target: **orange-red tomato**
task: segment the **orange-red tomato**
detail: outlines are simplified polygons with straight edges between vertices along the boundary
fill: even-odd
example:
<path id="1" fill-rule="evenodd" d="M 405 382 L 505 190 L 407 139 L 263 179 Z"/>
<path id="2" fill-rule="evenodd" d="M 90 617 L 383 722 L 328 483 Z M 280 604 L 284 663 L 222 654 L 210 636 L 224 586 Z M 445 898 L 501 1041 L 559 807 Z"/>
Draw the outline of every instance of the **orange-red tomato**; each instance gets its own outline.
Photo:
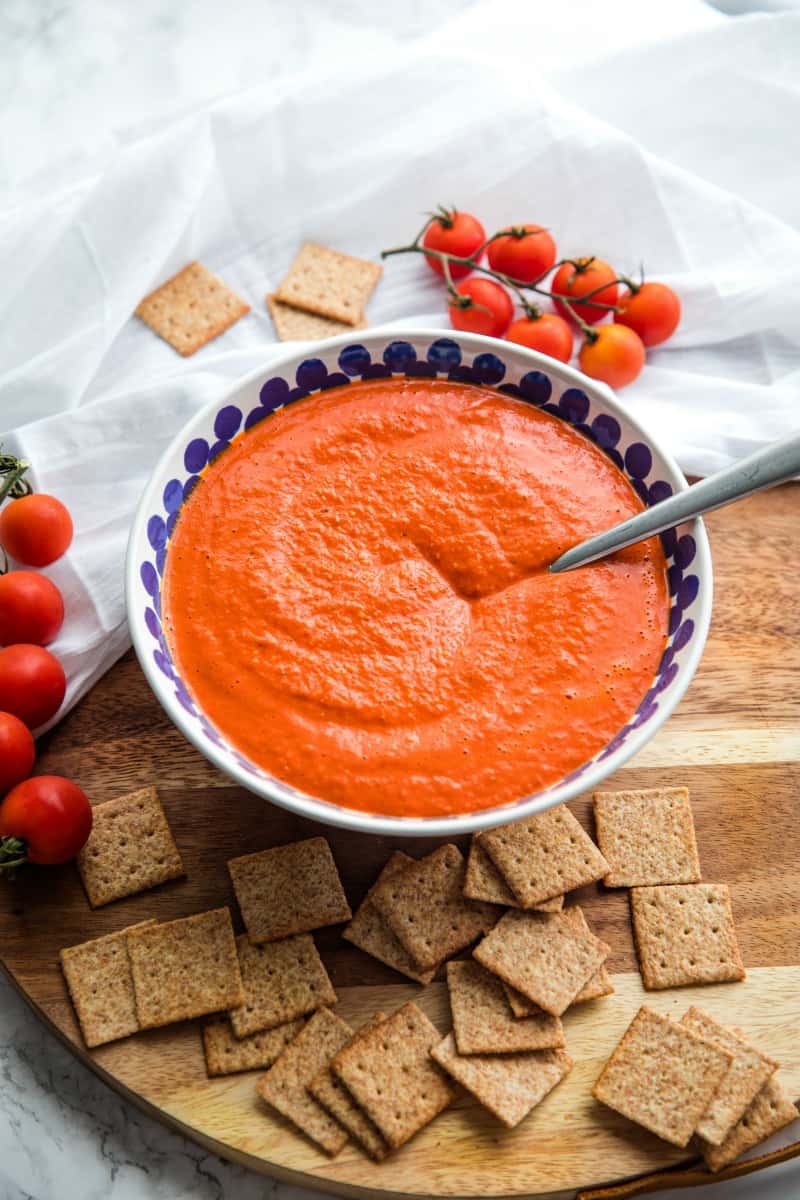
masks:
<path id="1" fill-rule="evenodd" d="M 35 744 L 29 729 L 13 714 L 0 711 L 0 795 L 29 776 L 35 761 Z"/>
<path id="2" fill-rule="evenodd" d="M 0 645 L 7 646 L 16 643 L 46 645 L 55 639 L 63 622 L 64 614 L 64 604 L 60 590 L 49 578 L 36 572 L 20 570 L 0 576 Z"/>
<path id="3" fill-rule="evenodd" d="M 0 837 L 20 839 L 24 844 L 24 856 L 31 862 L 41 864 L 56 864 L 65 862 L 74 857 L 86 843 L 92 828 L 92 808 L 84 792 L 72 782 L 59 776 L 38 776 L 26 780 L 12 789 L 0 805 Z"/>
<path id="4" fill-rule="evenodd" d="M 632 330 L 620 325 L 608 324 L 596 330 L 596 339 L 585 341 L 579 354 L 579 364 L 584 373 L 595 379 L 601 380 L 613 388 L 620 388 L 632 382 L 640 373 L 645 361 L 645 348 L 639 336 Z"/>
<path id="5" fill-rule="evenodd" d="M 450 320 L 454 328 L 495 337 L 501 337 L 508 327 L 513 316 L 513 305 L 509 293 L 496 281 L 486 278 L 471 278 L 460 284 L 457 289 L 459 295 L 469 297 L 472 303 L 465 307 L 460 307 L 455 300 L 451 299 L 449 305 Z"/>
<path id="6" fill-rule="evenodd" d="M 567 362 L 572 355 L 573 337 L 571 326 L 561 317 L 552 313 L 546 313 L 537 318 L 526 316 L 520 317 L 512 323 L 505 335 L 506 340 L 525 346 L 563 362 Z"/>
<path id="7" fill-rule="evenodd" d="M 11 556 L 19 562 L 29 566 L 42 567 L 50 564 L 63 555 L 71 543 L 73 532 L 72 520 L 66 507 L 56 498 L 42 493 L 35 493 L 11 501 L 0 512 L 0 543 Z"/>
<path id="8" fill-rule="evenodd" d="M 45 723 L 58 711 L 64 698 L 66 687 L 66 680 L 63 668 L 56 658 L 47 650 L 37 645 L 19 644 L 0 649 L 0 710 L 10 712 L 24 722 L 29 728 L 34 729 Z"/>
<path id="9" fill-rule="evenodd" d="M 503 232 L 504 236 L 494 238 L 489 244 L 487 250 L 489 263 L 492 268 L 518 281 L 529 283 L 540 278 L 550 271 L 556 261 L 557 251 L 555 241 L 547 230 L 535 223 L 511 227 Z"/>
<path id="10" fill-rule="evenodd" d="M 681 314 L 680 302 L 675 292 L 666 285 L 656 282 L 646 282 L 638 287 L 634 292 L 626 291 L 619 298 L 620 310 L 614 314 L 614 322 L 629 328 L 638 334 L 645 346 L 655 346 L 665 341 L 673 334 L 679 323 Z"/>
<path id="11" fill-rule="evenodd" d="M 556 296 L 561 295 L 569 300 L 576 315 L 589 323 L 599 322 L 609 310 L 597 305 L 614 305 L 617 300 L 616 274 L 609 264 L 597 258 L 582 258 L 562 264 L 554 276 L 551 290 Z M 563 316 L 569 318 L 573 315 L 568 308 L 556 298 L 556 307 Z M 586 302 L 581 304 L 581 297 L 600 288 L 592 298 L 596 303 Z"/>
<path id="12" fill-rule="evenodd" d="M 485 243 L 486 237 L 484 228 L 478 219 L 468 213 L 452 210 L 444 210 L 434 216 L 425 232 L 422 241 L 424 247 L 468 259 Z M 472 269 L 469 265 L 450 263 L 450 274 L 453 279 L 460 279 L 469 274 Z M 440 259 L 426 255 L 426 262 L 438 275 L 444 275 L 444 268 Z"/>

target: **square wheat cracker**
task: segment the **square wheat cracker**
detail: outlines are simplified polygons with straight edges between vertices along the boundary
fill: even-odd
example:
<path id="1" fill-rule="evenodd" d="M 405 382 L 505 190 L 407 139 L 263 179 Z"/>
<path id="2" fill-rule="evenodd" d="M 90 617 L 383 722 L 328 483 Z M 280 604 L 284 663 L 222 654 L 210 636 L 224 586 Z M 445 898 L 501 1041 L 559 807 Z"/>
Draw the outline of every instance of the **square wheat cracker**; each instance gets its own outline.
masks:
<path id="1" fill-rule="evenodd" d="M 127 935 L 127 948 L 131 964 L 137 1015 L 141 1028 L 151 1028 L 235 1007 L 243 1002 L 244 994 L 230 914 L 226 907 L 161 924 L 131 930 Z"/>
<path id="2" fill-rule="evenodd" d="M 232 1028 L 238 1038 L 262 1030 L 268 1030 L 323 1007 L 329 1007 L 336 1003 L 337 997 L 311 934 L 303 934 L 254 946 L 245 934 L 235 938 L 245 996 L 244 1003 L 229 1013 Z"/>
<path id="3" fill-rule="evenodd" d="M 731 1064 L 732 1056 L 716 1044 L 701 1038 L 684 1027 L 642 1005 L 606 1064 L 592 1091 L 596 1099 L 674 1145 L 685 1148 Z"/>
<path id="4" fill-rule="evenodd" d="M 511 1128 L 519 1124 L 567 1074 L 574 1062 L 563 1049 L 554 1049 L 507 1055 L 463 1055 L 458 1052 L 453 1035 L 449 1034 L 432 1052 L 433 1059 L 506 1126 Z"/>
<path id="5" fill-rule="evenodd" d="M 328 1065 L 308 1085 L 309 1092 L 322 1106 L 362 1147 L 373 1160 L 382 1161 L 389 1152 L 389 1146 L 376 1126 L 352 1099 L 344 1085 Z M 380 1012 L 374 1015 L 358 1032 L 348 1045 L 351 1045 L 366 1033 L 383 1023 L 387 1018 L 386 1013 Z"/>
<path id="6" fill-rule="evenodd" d="M 495 924 L 500 914 L 496 906 L 470 900 L 463 896 L 465 865 L 461 852 L 452 844 L 447 844 L 376 886 L 371 896 L 371 902 L 421 970 L 434 968 L 445 959 L 463 949 Z"/>
<path id="7" fill-rule="evenodd" d="M 636 946 L 645 989 L 656 990 L 691 984 L 717 983 L 745 979 L 745 972 L 738 947 L 728 887 L 723 884 L 690 884 L 631 889 L 630 900 Z"/>
<path id="8" fill-rule="evenodd" d="M 471 899 L 484 901 L 508 907 L 520 907 L 516 898 L 506 884 L 502 876 L 481 844 L 479 835 L 473 835 L 468 856 L 464 885 L 464 895 Z M 538 911 L 559 911 L 563 908 L 564 898 L 563 894 L 533 906 Z"/>
<path id="9" fill-rule="evenodd" d="M 715 1146 L 700 1142 L 702 1154 L 709 1169 L 715 1173 L 737 1159 L 748 1150 L 764 1141 L 795 1120 L 799 1114 L 797 1108 L 784 1091 L 776 1076 L 773 1076 L 762 1089 L 721 1145 Z"/>
<path id="10" fill-rule="evenodd" d="M 699 882 L 701 874 L 688 788 L 678 787 L 612 792 L 595 792 L 593 799 L 598 844 L 611 869 L 603 881 L 607 887 L 630 887 Z"/>
<path id="11" fill-rule="evenodd" d="M 86 1046 L 92 1048 L 137 1032 L 140 1028 L 136 1013 L 133 982 L 126 944 L 127 933 L 131 930 L 155 924 L 155 918 L 60 951 L 61 966 Z"/>
<path id="12" fill-rule="evenodd" d="M 362 322 L 365 306 L 382 273 L 382 267 L 376 263 L 341 253 L 307 241 L 301 248 L 273 297 L 278 301 L 342 323 L 352 328 Z"/>
<path id="13" fill-rule="evenodd" d="M 516 897 L 520 906 L 527 909 L 566 892 L 600 879 L 608 873 L 608 863 L 571 812 L 563 804 L 520 821 L 483 832 L 481 836 L 482 845 Z"/>
<path id="14" fill-rule="evenodd" d="M 203 1028 L 203 1044 L 208 1077 L 213 1077 L 257 1069 L 265 1069 L 274 1063 L 291 1040 L 299 1034 L 304 1024 L 303 1019 L 297 1019 L 282 1025 L 241 1038 L 236 1037 L 227 1016 L 210 1020 Z"/>
<path id="15" fill-rule="evenodd" d="M 585 983 L 572 1001 L 572 1005 L 578 1004 L 613 994 L 615 990 L 604 964 Z M 507 984 L 503 984 L 509 1004 L 516 1018 L 524 1018 L 537 1015 L 541 1010 L 518 991 Z M 579 906 L 573 906 L 563 911 L 562 920 L 568 926 L 581 933 L 592 933 Z"/>
<path id="16" fill-rule="evenodd" d="M 574 929 L 561 913 L 550 914 L 509 910 L 491 932 L 475 949 L 474 956 L 479 962 L 546 1012 L 559 1016 L 567 1009 L 586 982 L 598 971 L 611 949 L 592 934 Z"/>
<path id="17" fill-rule="evenodd" d="M 695 1132 L 707 1143 L 720 1145 L 742 1117 L 749 1106 L 778 1067 L 778 1063 L 749 1044 L 739 1032 L 723 1025 L 701 1009 L 693 1005 L 682 1017 L 681 1023 L 698 1035 L 716 1043 L 733 1055 L 733 1061 Z"/>
<path id="18" fill-rule="evenodd" d="M 142 300 L 135 310 L 135 315 L 184 357 L 191 355 L 222 333 L 250 311 L 250 307 L 218 278 L 200 263 L 195 261 L 189 264 Z"/>
<path id="19" fill-rule="evenodd" d="M 413 1002 L 409 1002 L 380 1025 L 340 1052 L 332 1061 L 332 1069 L 355 1100 L 378 1128 L 391 1147 L 398 1148 L 439 1114 L 454 1099 L 454 1091 L 447 1078 L 430 1057 L 430 1052 L 441 1039 L 435 1027 Z"/>
<path id="20" fill-rule="evenodd" d="M 257 1089 L 262 1098 L 331 1156 L 337 1154 L 348 1140 L 347 1132 L 317 1102 L 308 1091 L 308 1085 L 352 1037 L 352 1029 L 328 1009 L 322 1009 L 315 1013 L 295 1039 L 289 1044 L 271 1068 L 258 1082 Z"/>
<path id="21" fill-rule="evenodd" d="M 342 934 L 344 938 L 368 954 L 415 981 L 427 985 L 435 977 L 436 969 L 421 971 L 372 903 L 371 897 L 377 887 L 384 881 L 399 873 L 416 860 L 397 850 L 390 858 Z"/>
<path id="22" fill-rule="evenodd" d="M 447 981 L 456 1043 L 459 1055 L 515 1053 L 564 1046 L 564 1032 L 560 1019 L 537 1009 L 534 1014 L 520 1020 L 515 1017 L 510 1007 L 501 981 L 475 961 L 456 961 L 447 964 Z"/>
<path id="23" fill-rule="evenodd" d="M 282 939 L 292 935 L 349 920 L 352 916 L 328 842 L 321 836 L 231 859 L 227 864 L 249 939 L 255 944 Z"/>
<path id="24" fill-rule="evenodd" d="M 366 321 L 360 321 L 354 326 L 326 317 L 311 313 L 282 302 L 273 295 L 266 295 L 266 304 L 279 340 L 284 341 L 310 340 L 314 342 L 339 335 L 355 328 L 362 329 L 367 327 Z"/>
<path id="25" fill-rule="evenodd" d="M 155 788 L 149 787 L 92 807 L 93 823 L 89 838 L 77 857 L 77 866 L 91 906 L 95 908 L 124 897 L 135 894 L 184 875 L 183 864 Z"/>

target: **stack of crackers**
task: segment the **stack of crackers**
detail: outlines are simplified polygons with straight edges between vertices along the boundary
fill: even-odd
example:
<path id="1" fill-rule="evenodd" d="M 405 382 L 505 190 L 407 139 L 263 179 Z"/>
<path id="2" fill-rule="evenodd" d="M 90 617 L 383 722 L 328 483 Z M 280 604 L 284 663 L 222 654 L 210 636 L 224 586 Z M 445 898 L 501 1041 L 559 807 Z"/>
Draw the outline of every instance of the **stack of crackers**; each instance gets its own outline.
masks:
<path id="1" fill-rule="evenodd" d="M 689 1009 L 678 1023 L 642 1006 L 603 1069 L 592 1091 L 597 1099 L 675 1146 L 685 1148 L 693 1137 L 711 1172 L 716 1172 L 794 1120 L 799 1114 L 774 1076 L 779 1064 L 748 1042 L 740 1030 L 727 1027 L 696 1006 Z"/>
<path id="2" fill-rule="evenodd" d="M 305 243 L 276 291 L 265 298 L 279 340 L 320 340 L 353 329 L 366 327 L 365 307 L 382 273 L 381 265 L 311 243 Z M 182 356 L 190 356 L 224 332 L 251 311 L 251 306 L 201 263 L 193 261 L 142 300 L 134 314 Z"/>
<path id="3" fill-rule="evenodd" d="M 319 836 L 233 859 L 228 866 L 245 931 L 236 937 L 227 907 L 160 924 L 149 920 L 61 952 L 62 967 L 86 1043 L 90 1047 L 169 1023 L 208 1015 L 202 1033 L 208 1076 L 267 1069 L 255 1086 L 263 1099 L 328 1154 L 337 1154 L 350 1138 L 380 1162 L 435 1118 L 463 1087 L 504 1126 L 515 1127 L 571 1070 L 563 1019 L 570 1008 L 614 992 L 605 965 L 611 948 L 593 934 L 579 906 L 565 907 L 565 894 L 590 882 L 628 888 L 644 986 L 654 989 L 743 978 L 727 886 L 701 882 L 691 805 L 685 788 L 595 794 L 598 847 L 564 806 L 473 836 L 467 859 L 450 843 L 417 860 L 396 851 L 353 915 L 327 841 Z M 696 1007 L 676 1023 L 644 1007 L 637 1014 L 594 1086 L 597 1099 L 678 1147 L 694 1139 L 714 1172 L 797 1116 L 775 1077 L 778 1064 L 744 1037 Z M 91 906 L 97 907 L 183 876 L 181 857 L 154 788 L 94 807 L 94 829 L 77 863 Z M 453 1029 L 444 1036 L 413 1001 L 389 1015 L 378 1011 L 357 1031 L 332 1010 L 338 997 L 312 936 L 314 930 L 345 922 L 346 940 L 424 987 L 445 967 Z"/>

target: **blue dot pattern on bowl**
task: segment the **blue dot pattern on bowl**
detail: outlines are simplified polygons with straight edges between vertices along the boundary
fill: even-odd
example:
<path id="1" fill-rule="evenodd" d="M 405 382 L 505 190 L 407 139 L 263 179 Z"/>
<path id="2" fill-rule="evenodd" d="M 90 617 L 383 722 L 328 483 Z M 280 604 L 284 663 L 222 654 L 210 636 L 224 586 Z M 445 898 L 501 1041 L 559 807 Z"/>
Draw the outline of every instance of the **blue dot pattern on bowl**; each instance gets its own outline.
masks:
<path id="1" fill-rule="evenodd" d="M 496 352 L 471 355 L 455 337 L 439 337 L 425 346 L 402 340 L 387 341 L 379 355 L 358 342 L 326 353 L 323 345 L 318 356 L 301 361 L 292 380 L 278 375 L 266 379 L 259 390 L 259 403 L 247 413 L 231 403 L 222 406 L 210 418 L 205 437 L 192 437 L 183 450 L 184 479 L 170 479 L 163 488 L 161 510 L 150 515 L 145 528 L 151 555 L 140 564 L 144 622 L 153 640 L 152 661 L 174 690 L 174 697 L 196 724 L 196 733 L 222 750 L 244 771 L 269 783 L 278 783 L 284 793 L 304 801 L 307 797 L 281 781 L 277 781 L 230 744 L 197 707 L 172 658 L 161 621 L 161 584 L 170 538 L 177 516 L 209 466 L 230 444 L 276 410 L 303 397 L 357 380 L 398 376 L 408 378 L 440 378 L 495 387 L 498 391 L 536 406 L 570 424 L 598 446 L 627 477 L 645 504 L 654 505 L 673 493 L 668 481 L 650 478 L 654 465 L 650 448 L 640 441 L 628 440 L 616 416 L 593 408 L 591 399 L 580 387 L 563 387 L 557 377 L 535 369 L 521 374 L 513 364 L 504 362 L 500 345 Z M 680 668 L 679 657 L 691 643 L 696 627 L 692 611 L 699 595 L 699 578 L 689 570 L 698 551 L 693 536 L 669 530 L 661 536 L 667 560 L 670 602 L 667 646 L 653 682 L 633 716 L 595 758 L 579 766 L 557 785 L 579 779 L 590 767 L 614 754 L 637 731 L 655 716 L 664 695 L 677 679 Z M 532 798 L 528 796 L 508 806 L 510 817 L 514 808 Z"/>

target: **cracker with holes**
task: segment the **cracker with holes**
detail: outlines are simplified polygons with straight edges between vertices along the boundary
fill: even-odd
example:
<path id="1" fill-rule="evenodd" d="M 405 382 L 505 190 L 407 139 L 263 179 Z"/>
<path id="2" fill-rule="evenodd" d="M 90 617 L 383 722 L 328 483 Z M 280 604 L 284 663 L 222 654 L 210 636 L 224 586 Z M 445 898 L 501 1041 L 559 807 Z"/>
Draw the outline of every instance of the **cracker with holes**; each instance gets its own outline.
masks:
<path id="1" fill-rule="evenodd" d="M 468 900 L 463 894 L 465 862 L 456 846 L 448 844 L 377 885 L 371 896 L 372 903 L 419 968 L 424 971 L 434 968 L 445 959 L 461 950 L 493 926 L 499 915 L 496 906 Z"/>
<path id="2" fill-rule="evenodd" d="M 375 884 L 370 889 L 348 925 L 343 932 L 343 937 L 359 948 L 395 970 L 422 984 L 430 984 L 435 974 L 435 969 L 423 971 L 418 968 L 410 955 L 394 934 L 372 902 L 372 895 L 380 884 L 396 875 L 416 860 L 399 851 L 393 854 L 384 867 Z"/>
<path id="3" fill-rule="evenodd" d="M 798 1118 L 798 1109 L 785 1092 L 777 1078 L 773 1076 L 762 1089 L 750 1105 L 743 1116 L 718 1147 L 701 1142 L 700 1147 L 707 1166 L 713 1172 L 718 1172 L 753 1147 L 764 1141 Z"/>
<path id="4" fill-rule="evenodd" d="M 683 1016 L 681 1023 L 698 1035 L 716 1043 L 733 1055 L 733 1061 L 696 1130 L 697 1134 L 707 1143 L 720 1146 L 778 1067 L 778 1063 L 748 1043 L 739 1031 L 726 1027 L 700 1008 L 693 1006 Z"/>
<path id="5" fill-rule="evenodd" d="M 643 1006 L 636 1015 L 606 1064 L 592 1091 L 596 1099 L 674 1145 L 685 1148 L 732 1063 L 732 1055 L 716 1044 L 699 1037 L 688 1029 Z"/>
<path id="6" fill-rule="evenodd" d="M 271 1068 L 258 1082 L 257 1089 L 262 1098 L 331 1156 L 337 1154 L 348 1140 L 347 1132 L 314 1098 L 308 1091 L 308 1085 L 330 1062 L 336 1053 L 350 1041 L 353 1031 L 346 1023 L 327 1009 L 321 1009 L 313 1015 L 300 1033 L 286 1048 Z"/>
<path id="7" fill-rule="evenodd" d="M 516 898 L 482 846 L 479 835 L 473 835 L 468 856 L 464 885 L 464 895 L 471 899 L 483 901 L 509 907 L 520 907 Z M 563 894 L 533 906 L 540 911 L 558 911 L 563 908 L 564 898 Z"/>
<path id="8" fill-rule="evenodd" d="M 92 1048 L 135 1033 L 140 1027 L 136 1012 L 133 982 L 126 944 L 127 934 L 132 930 L 155 924 L 153 919 L 60 951 L 61 966 L 86 1045 Z"/>
<path id="9" fill-rule="evenodd" d="M 738 947 L 728 886 L 723 884 L 689 884 L 632 889 L 630 898 L 635 940 L 644 986 L 650 991 L 692 984 L 710 984 L 744 979 L 746 975 Z"/>
<path id="10" fill-rule="evenodd" d="M 95 908 L 185 875 L 181 859 L 155 788 L 149 787 L 93 807 L 93 826 L 88 840 L 77 857 L 78 868 L 90 905 Z"/>
<path id="11" fill-rule="evenodd" d="M 275 1062 L 286 1047 L 300 1032 L 304 1024 L 303 1018 L 240 1038 L 236 1036 L 227 1017 L 219 1017 L 207 1022 L 203 1029 L 203 1045 L 208 1077 L 220 1076 L 269 1067 Z"/>
<path id="12" fill-rule="evenodd" d="M 610 952 L 610 948 L 591 933 L 578 930 L 560 913 L 551 914 L 510 910 L 475 949 L 474 956 L 481 964 L 544 1011 L 558 1017 L 567 1009 L 590 978 L 598 971 Z"/>
<path id="13" fill-rule="evenodd" d="M 243 1003 L 244 993 L 229 908 L 222 908 L 165 923 L 131 929 L 126 936 L 133 981 L 137 1016 L 141 1028 L 152 1028 L 199 1016 L 230 1009 Z"/>
<path id="14" fill-rule="evenodd" d="M 530 908 L 565 892 L 603 878 L 609 871 L 608 863 L 569 810 L 562 804 L 515 823 L 484 832 L 481 836 L 481 843 L 522 908 Z"/>
<path id="15" fill-rule="evenodd" d="M 278 337 L 282 341 L 290 341 L 307 340 L 314 341 L 326 339 L 350 331 L 354 328 L 361 329 L 366 328 L 367 322 L 362 319 L 355 326 L 314 313 L 308 312 L 278 300 L 275 295 L 267 295 L 266 304 Z"/>
<path id="16" fill-rule="evenodd" d="M 572 1001 L 573 1005 L 613 994 L 615 989 L 604 964 L 585 983 Z M 507 998 L 515 1018 L 524 1018 L 537 1015 L 542 1011 L 518 991 L 504 983 Z M 574 906 L 564 910 L 562 920 L 568 926 L 581 933 L 592 933 L 580 907 Z"/>
<path id="17" fill-rule="evenodd" d="M 331 1064 L 332 1069 L 358 1104 L 377 1127 L 392 1149 L 401 1146 L 449 1105 L 454 1097 L 454 1091 L 447 1077 L 431 1059 L 430 1052 L 441 1040 L 438 1031 L 414 1003 L 410 1001 L 388 1019 L 336 1055 Z"/>
<path id="18" fill-rule="evenodd" d="M 249 939 L 255 944 L 282 939 L 300 933 L 349 920 L 352 916 L 328 842 L 323 837 L 316 837 L 229 860 L 228 867 Z"/>
<path id="19" fill-rule="evenodd" d="M 560 1019 L 538 1009 L 523 1019 L 515 1018 L 505 994 L 502 982 L 475 961 L 456 961 L 447 964 L 447 979 L 456 1045 L 459 1055 L 515 1053 L 542 1049 L 564 1047 L 564 1032 Z"/>
<path id="20" fill-rule="evenodd" d="M 701 878 L 700 866 L 688 789 L 678 787 L 612 792 L 596 792 L 593 797 L 597 836 L 600 849 L 611 867 L 603 882 L 609 887 L 634 887 L 698 882 Z"/>
<path id="21" fill-rule="evenodd" d="M 251 310 L 250 306 L 200 263 L 195 260 L 143 299 L 134 313 L 182 356 L 190 356 L 230 327 Z"/>
<path id="22" fill-rule="evenodd" d="M 362 1147 L 373 1160 L 382 1161 L 389 1152 L 389 1146 L 377 1127 L 352 1099 L 344 1085 L 328 1065 L 308 1085 L 309 1092 L 322 1106 Z M 386 1014 L 380 1011 L 369 1020 L 347 1045 L 351 1045 L 387 1019 Z"/>
<path id="23" fill-rule="evenodd" d="M 244 1003 L 230 1011 L 230 1022 L 236 1037 L 244 1037 L 260 1030 L 268 1030 L 323 1007 L 329 1007 L 336 1003 L 337 997 L 311 935 L 302 934 L 255 947 L 245 935 L 237 937 L 236 942 L 244 990 Z"/>
<path id="24" fill-rule="evenodd" d="M 307 241 L 301 248 L 274 296 L 277 301 L 345 324 L 350 327 L 357 327 L 363 320 L 365 307 L 382 273 L 381 265 L 338 252 Z"/>
<path id="25" fill-rule="evenodd" d="M 567 1074 L 574 1062 L 563 1049 L 553 1049 L 507 1055 L 461 1055 L 457 1049 L 454 1037 L 451 1033 L 431 1051 L 433 1059 L 507 1127 L 512 1128 L 519 1124 Z"/>

